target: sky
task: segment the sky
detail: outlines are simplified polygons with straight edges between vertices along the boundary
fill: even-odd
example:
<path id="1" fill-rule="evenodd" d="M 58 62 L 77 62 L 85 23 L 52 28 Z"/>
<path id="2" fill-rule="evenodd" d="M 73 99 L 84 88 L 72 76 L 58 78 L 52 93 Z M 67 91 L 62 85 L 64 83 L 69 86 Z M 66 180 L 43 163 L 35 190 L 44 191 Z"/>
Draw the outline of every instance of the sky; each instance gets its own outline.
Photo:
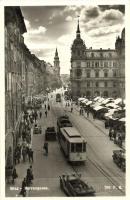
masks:
<path id="1" fill-rule="evenodd" d="M 71 57 L 71 47 L 76 36 L 77 25 L 78 17 L 79 15 L 79 20 L 81 35 L 81 37 L 85 42 L 87 48 L 99 49 L 101 48 L 106 49 L 110 48 L 114 50 L 116 37 L 121 34 L 122 29 L 125 27 L 125 7 L 122 5 L 84 5 L 82 6 L 43 6 L 37 7 L 31 6 L 25 7 L 21 7 L 22 12 L 27 29 L 27 33 L 24 34 L 25 43 L 32 53 L 33 53 L 40 59 L 49 62 L 53 65 L 55 50 L 57 47 L 60 61 L 61 74 L 69 74 L 71 65 L 70 61 Z"/>

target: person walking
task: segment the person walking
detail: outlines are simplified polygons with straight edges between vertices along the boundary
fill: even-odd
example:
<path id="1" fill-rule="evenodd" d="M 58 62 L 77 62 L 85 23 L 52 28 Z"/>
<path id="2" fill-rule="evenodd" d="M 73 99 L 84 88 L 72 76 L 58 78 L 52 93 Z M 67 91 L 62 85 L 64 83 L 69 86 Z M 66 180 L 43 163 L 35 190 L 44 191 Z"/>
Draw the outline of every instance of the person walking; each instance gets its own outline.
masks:
<path id="1" fill-rule="evenodd" d="M 22 182 L 22 187 L 21 188 L 20 195 L 23 195 L 21 196 L 26 197 L 26 186 L 27 186 L 26 182 L 26 178 L 24 178 Z"/>
<path id="2" fill-rule="evenodd" d="M 87 116 L 89 119 L 89 110 L 87 110 Z"/>
<path id="3" fill-rule="evenodd" d="M 47 119 L 47 110 L 45 110 L 45 115 Z"/>
<path id="4" fill-rule="evenodd" d="M 50 105 L 48 103 L 48 111 L 50 111 Z"/>
<path id="5" fill-rule="evenodd" d="M 49 143 L 45 142 L 43 148 L 45 150 L 45 154 L 47 157 L 48 153 L 48 144 Z"/>
<path id="6" fill-rule="evenodd" d="M 26 181 L 28 187 L 30 184 L 32 184 L 33 176 L 32 171 L 29 167 L 27 170 Z"/>
<path id="7" fill-rule="evenodd" d="M 27 147 L 23 146 L 22 150 L 23 162 L 27 161 L 26 160 L 26 154 L 27 156 L 26 148 Z"/>
<path id="8" fill-rule="evenodd" d="M 41 110 L 39 114 L 40 120 L 42 116 L 42 114 Z"/>
<path id="9" fill-rule="evenodd" d="M 30 147 L 29 152 L 29 162 L 33 162 L 33 151 Z"/>
<path id="10" fill-rule="evenodd" d="M 46 108 L 46 103 L 45 105 L 45 110 Z"/>
<path id="11" fill-rule="evenodd" d="M 18 175 L 16 171 L 16 168 L 14 168 L 12 174 L 12 184 L 16 183 L 15 182 L 14 180 L 18 177 Z"/>
<path id="12" fill-rule="evenodd" d="M 111 141 L 113 136 L 114 131 L 112 127 L 109 129 L 109 137 Z"/>

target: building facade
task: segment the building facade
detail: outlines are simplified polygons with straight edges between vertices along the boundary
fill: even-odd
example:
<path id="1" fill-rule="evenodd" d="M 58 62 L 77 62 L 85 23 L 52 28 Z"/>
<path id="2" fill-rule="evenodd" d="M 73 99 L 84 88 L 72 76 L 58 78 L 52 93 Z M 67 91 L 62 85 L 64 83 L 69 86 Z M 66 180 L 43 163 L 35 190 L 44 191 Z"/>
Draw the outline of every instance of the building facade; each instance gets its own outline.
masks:
<path id="1" fill-rule="evenodd" d="M 14 149 L 18 142 L 19 138 L 21 134 L 20 131 L 20 127 L 22 116 L 25 106 L 26 99 L 30 96 L 32 97 L 42 92 L 42 94 L 46 94 L 46 90 L 50 85 L 54 89 L 56 88 L 60 79 L 60 74 L 59 59 L 57 49 L 55 55 L 55 61 L 54 66 L 47 63 L 43 60 L 39 60 L 34 54 L 32 54 L 25 44 L 23 34 L 27 32 L 22 13 L 20 7 L 5 7 L 5 151 L 6 165 L 10 165 L 7 163 L 14 161 L 13 157 Z"/>
<path id="2" fill-rule="evenodd" d="M 116 42 L 116 48 L 114 49 L 92 49 L 92 47 L 88 49 L 87 49 L 85 44 L 83 40 L 82 41 L 80 33 L 79 20 L 78 23 L 76 34 L 76 38 L 73 43 L 71 49 L 71 68 L 70 72 L 71 90 L 72 96 L 85 96 L 89 98 L 92 98 L 96 96 L 111 97 L 123 97 L 124 99 L 125 78 L 124 74 L 125 70 L 125 56 L 124 51 L 125 37 L 124 30 L 123 30 L 121 38 L 119 36 Z"/>

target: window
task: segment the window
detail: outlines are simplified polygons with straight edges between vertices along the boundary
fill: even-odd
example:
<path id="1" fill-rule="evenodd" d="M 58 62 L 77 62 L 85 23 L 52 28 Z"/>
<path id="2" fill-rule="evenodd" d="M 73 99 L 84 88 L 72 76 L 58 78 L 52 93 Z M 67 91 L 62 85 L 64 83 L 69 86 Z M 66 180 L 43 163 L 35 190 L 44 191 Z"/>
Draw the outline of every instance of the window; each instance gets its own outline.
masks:
<path id="1" fill-rule="evenodd" d="M 71 143 L 71 152 L 74 152 L 75 147 L 74 149 L 74 143 Z"/>
<path id="2" fill-rule="evenodd" d="M 90 82 L 88 80 L 87 85 L 87 87 L 90 87 Z"/>
<path id="3" fill-rule="evenodd" d="M 116 82 L 113 82 L 113 87 L 116 87 Z"/>
<path id="4" fill-rule="evenodd" d="M 76 152 L 82 152 L 82 143 L 76 143 Z"/>
<path id="5" fill-rule="evenodd" d="M 91 53 L 91 57 L 94 57 L 94 53 Z"/>
<path id="6" fill-rule="evenodd" d="M 95 83 L 96 87 L 99 87 L 99 83 L 97 82 Z"/>
<path id="7" fill-rule="evenodd" d="M 87 78 L 90 78 L 90 72 L 87 72 Z"/>
<path id="8" fill-rule="evenodd" d="M 83 143 L 83 152 L 86 152 L 86 143 Z"/>
<path id="9" fill-rule="evenodd" d="M 76 71 L 76 74 L 78 78 L 80 78 L 82 74 L 82 72 L 80 68 L 79 67 Z"/>
<path id="10" fill-rule="evenodd" d="M 92 67 L 94 67 L 94 62 L 92 62 Z"/>
<path id="11" fill-rule="evenodd" d="M 87 62 L 87 66 L 89 69 L 90 65 L 90 62 Z"/>
<path id="12" fill-rule="evenodd" d="M 116 77 L 117 76 L 117 72 L 115 71 L 113 71 L 113 77 Z"/>
<path id="13" fill-rule="evenodd" d="M 107 87 L 108 85 L 108 83 L 106 82 L 104 82 L 104 87 Z"/>
<path id="14" fill-rule="evenodd" d="M 99 76 L 99 71 L 96 71 L 95 73 L 95 77 L 98 78 Z"/>
<path id="15" fill-rule="evenodd" d="M 104 77 L 108 77 L 108 72 L 106 70 L 104 73 Z"/>
<path id="16" fill-rule="evenodd" d="M 116 67 L 117 65 L 117 63 L 115 62 L 113 62 L 113 67 Z"/>
<path id="17" fill-rule="evenodd" d="M 108 67 L 108 62 L 104 62 L 104 67 Z"/>
<path id="18" fill-rule="evenodd" d="M 100 57 L 103 57 L 103 53 L 100 53 Z"/>
<path id="19" fill-rule="evenodd" d="M 96 68 L 99 67 L 99 62 L 95 62 L 95 66 Z"/>

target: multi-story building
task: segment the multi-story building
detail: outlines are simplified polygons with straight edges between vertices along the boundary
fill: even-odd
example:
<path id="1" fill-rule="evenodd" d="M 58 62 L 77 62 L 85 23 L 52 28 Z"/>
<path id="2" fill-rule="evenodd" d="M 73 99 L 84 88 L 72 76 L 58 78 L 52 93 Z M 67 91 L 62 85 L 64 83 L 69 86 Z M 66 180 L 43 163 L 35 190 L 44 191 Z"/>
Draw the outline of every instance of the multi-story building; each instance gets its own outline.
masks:
<path id="1" fill-rule="evenodd" d="M 20 129 L 21 124 L 22 114 L 25 107 L 24 107 L 26 100 L 30 96 L 32 97 L 40 93 L 46 93 L 46 88 L 47 90 L 48 85 L 55 89 L 60 78 L 59 70 L 60 71 L 58 63 L 59 63 L 58 52 L 56 54 L 55 62 L 55 66 L 48 64 L 44 61 L 38 59 L 33 53 L 32 55 L 30 51 L 24 43 L 24 39 L 23 34 L 27 31 L 25 26 L 24 19 L 20 7 L 5 7 L 5 122 L 6 120 L 5 129 L 5 151 L 6 165 L 9 165 L 9 161 L 13 163 L 13 153 L 18 141 L 21 134 L 21 127 Z"/>
<path id="2" fill-rule="evenodd" d="M 101 49 L 103 48 L 98 49 L 86 48 L 86 46 L 84 42 L 81 38 L 80 31 L 79 22 L 78 20 L 78 24 L 76 34 L 76 38 L 73 43 L 71 49 L 71 68 L 70 72 L 71 88 L 72 96 L 87 96 L 88 98 L 96 96 L 113 97 L 122 97 L 122 94 L 124 94 L 125 81 L 124 76 L 124 69 L 125 71 L 124 62 L 124 46 L 125 40 L 124 35 L 124 31 L 123 29 L 121 40 L 118 36 L 118 38 L 116 42 L 116 49 Z"/>
<path id="3" fill-rule="evenodd" d="M 22 36 L 26 31 L 26 29 L 21 11 L 19 7 L 6 7 L 5 12 L 5 111 L 6 116 L 5 133 L 5 148 L 6 158 L 8 158 L 9 154 L 13 159 L 13 148 L 15 145 L 17 139 L 16 135 L 17 136 L 19 131 L 18 129 L 20 120 L 22 105 L 22 75 L 22 66 L 24 69 L 24 63 L 22 62 L 23 58 L 23 47 L 24 41 Z"/>

